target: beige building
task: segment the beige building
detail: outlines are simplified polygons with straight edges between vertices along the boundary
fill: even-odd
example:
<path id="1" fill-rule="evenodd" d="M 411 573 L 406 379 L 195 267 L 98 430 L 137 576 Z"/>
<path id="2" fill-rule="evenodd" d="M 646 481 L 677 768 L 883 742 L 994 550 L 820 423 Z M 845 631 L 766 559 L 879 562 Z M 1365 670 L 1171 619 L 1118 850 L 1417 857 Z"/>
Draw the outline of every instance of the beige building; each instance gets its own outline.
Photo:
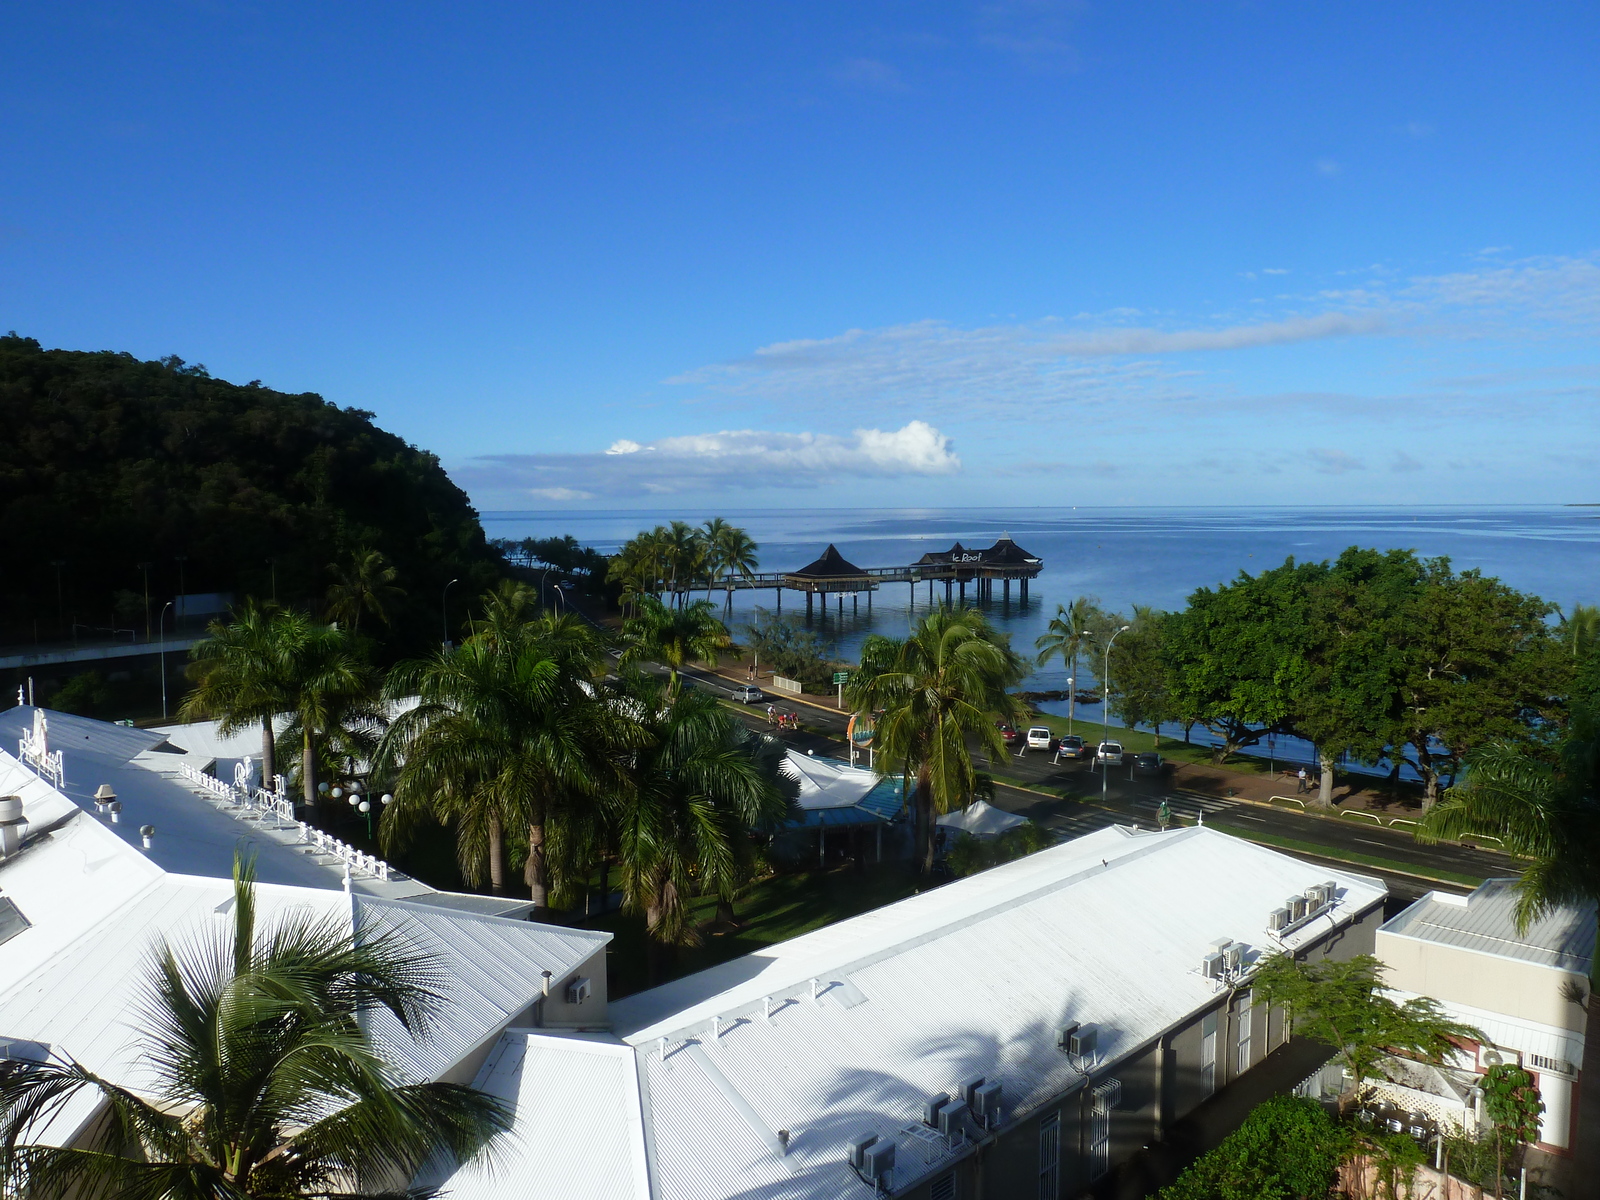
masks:
<path id="1" fill-rule="evenodd" d="M 1400 994 L 1434 997 L 1455 1018 L 1482 1029 L 1489 1041 L 1451 1065 L 1441 1080 L 1460 1097 L 1460 1123 L 1471 1126 L 1477 1099 L 1472 1090 L 1474 1078 L 1496 1062 L 1516 1062 L 1535 1075 L 1545 1107 L 1540 1144 L 1546 1151 L 1570 1152 L 1585 1033 L 1585 1000 L 1596 935 L 1596 910 L 1563 907 L 1519 933 L 1514 917 L 1516 897 L 1513 879 L 1489 880 L 1468 896 L 1432 891 L 1377 931 L 1376 952 L 1389 969 L 1388 984 Z"/>

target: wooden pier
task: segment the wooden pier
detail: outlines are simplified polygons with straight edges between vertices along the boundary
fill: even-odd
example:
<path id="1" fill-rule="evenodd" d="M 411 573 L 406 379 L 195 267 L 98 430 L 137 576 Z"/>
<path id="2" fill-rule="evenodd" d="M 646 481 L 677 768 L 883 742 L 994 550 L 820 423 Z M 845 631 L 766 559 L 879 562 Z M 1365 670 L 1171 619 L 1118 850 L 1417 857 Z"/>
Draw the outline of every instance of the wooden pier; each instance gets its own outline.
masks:
<path id="1" fill-rule="evenodd" d="M 994 599 L 994 583 L 1001 583 L 1003 600 L 1010 601 L 1012 581 L 1018 583 L 1019 599 L 1026 603 L 1029 582 L 1039 574 L 1044 564 L 1007 537 L 986 549 L 968 549 L 957 543 L 949 551 L 929 553 L 908 566 L 861 568 L 847 561 L 831 543 L 816 561 L 795 571 L 756 573 L 714 581 L 711 587 L 728 590 L 773 589 L 776 593 L 776 609 L 781 611 L 783 589 L 805 593 L 807 619 L 812 617 L 815 597 L 822 596 L 824 615 L 828 596 L 837 595 L 841 615 L 845 596 L 849 594 L 858 609 L 860 593 L 866 593 L 870 613 L 872 594 L 884 584 L 905 583 L 911 588 L 913 601 L 917 585 L 927 583 L 929 603 L 935 599 L 935 587 L 942 583 L 946 603 L 966 603 L 968 584 L 973 585 L 978 601 Z"/>

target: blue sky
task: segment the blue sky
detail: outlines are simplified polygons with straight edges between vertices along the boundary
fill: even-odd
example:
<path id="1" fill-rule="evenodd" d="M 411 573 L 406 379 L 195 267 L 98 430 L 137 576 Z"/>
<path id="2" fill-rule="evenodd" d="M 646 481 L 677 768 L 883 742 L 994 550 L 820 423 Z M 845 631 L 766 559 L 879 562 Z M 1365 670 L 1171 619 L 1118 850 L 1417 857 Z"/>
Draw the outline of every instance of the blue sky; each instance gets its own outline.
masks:
<path id="1" fill-rule="evenodd" d="M 1600 321 L 1600 5 L 970 3 L 280 5 L 146 2 L 23 6 L 9 14 L 7 70 L 0 74 L 0 324 L 57 346 L 185 357 L 228 379 L 323 393 L 436 452 L 482 508 L 841 505 L 1596 502 Z"/>

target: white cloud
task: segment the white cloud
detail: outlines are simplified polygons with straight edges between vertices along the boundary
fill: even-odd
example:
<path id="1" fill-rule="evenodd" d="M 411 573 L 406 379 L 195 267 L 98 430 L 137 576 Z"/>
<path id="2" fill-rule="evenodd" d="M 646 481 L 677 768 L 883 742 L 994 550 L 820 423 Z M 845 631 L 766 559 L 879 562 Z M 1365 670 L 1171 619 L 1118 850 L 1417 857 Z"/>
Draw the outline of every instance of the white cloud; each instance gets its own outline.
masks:
<path id="1" fill-rule="evenodd" d="M 491 493 L 498 497 L 529 495 L 556 501 L 664 495 L 723 489 L 805 488 L 852 479 L 955 474 L 962 467 L 949 438 L 924 420 L 914 420 L 895 430 L 861 428 L 848 435 L 742 430 L 665 437 L 646 443 L 621 438 L 601 454 L 487 455 L 472 460 L 452 475 L 475 494 Z"/>

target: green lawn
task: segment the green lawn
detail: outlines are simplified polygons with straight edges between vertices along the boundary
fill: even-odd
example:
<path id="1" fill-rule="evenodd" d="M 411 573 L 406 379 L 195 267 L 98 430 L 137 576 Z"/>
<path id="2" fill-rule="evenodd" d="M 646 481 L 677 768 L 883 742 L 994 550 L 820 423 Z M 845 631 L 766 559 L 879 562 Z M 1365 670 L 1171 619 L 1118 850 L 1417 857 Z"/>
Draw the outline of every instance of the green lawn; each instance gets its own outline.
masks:
<path id="1" fill-rule="evenodd" d="M 689 974 L 912 895 L 918 887 L 908 864 L 886 864 L 859 871 L 851 868 L 773 876 L 752 886 L 735 905 L 736 914 L 745 924 L 737 930 L 707 933 L 701 946 L 679 949 L 667 979 Z M 648 984 L 644 923 L 642 917 L 615 913 L 589 921 L 587 926 L 616 934 L 608 949 L 609 997 L 616 998 L 644 989 Z M 710 922 L 715 906 L 711 897 L 694 901 L 697 919 Z"/>
<path id="2" fill-rule="evenodd" d="M 1171 761 L 1211 764 L 1212 747 L 1186 743 L 1165 733 L 1158 740 L 1153 732 L 1141 730 L 1130 730 L 1084 719 L 1080 716 L 1072 722 L 1072 731 L 1092 744 L 1107 739 L 1119 741 L 1130 752 L 1158 750 Z M 1227 769 L 1244 773 L 1266 775 L 1269 770 L 1268 762 L 1237 754 L 1225 764 Z M 1030 723 L 1048 726 L 1057 737 L 1068 732 L 1068 719 L 1048 713 L 1036 712 Z M 1280 766 L 1289 760 L 1278 760 Z"/>

